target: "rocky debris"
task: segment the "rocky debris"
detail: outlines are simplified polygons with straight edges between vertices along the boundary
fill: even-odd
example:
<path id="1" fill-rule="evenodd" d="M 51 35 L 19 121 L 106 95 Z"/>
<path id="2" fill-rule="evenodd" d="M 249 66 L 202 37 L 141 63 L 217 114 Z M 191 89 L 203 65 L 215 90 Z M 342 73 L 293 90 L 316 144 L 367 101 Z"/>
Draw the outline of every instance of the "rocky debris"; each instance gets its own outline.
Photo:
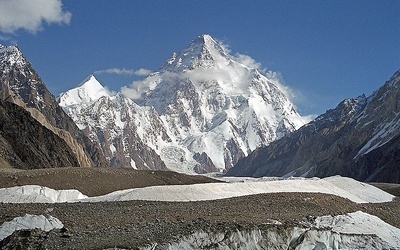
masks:
<path id="1" fill-rule="evenodd" d="M 218 182 L 217 180 L 211 179 L 204 176 L 196 175 L 188 175 L 167 171 L 151 171 L 135 170 L 131 168 L 58 168 L 56 169 L 44 169 L 26 170 L 0 169 L 0 188 L 28 185 L 39 185 L 59 190 L 68 189 L 76 189 L 89 196 L 95 196 L 104 195 L 119 190 L 159 185 L 173 185 L 188 184 Z"/>
<path id="2" fill-rule="evenodd" d="M 306 226 L 317 217 L 325 215 L 336 215 L 354 212 L 360 210 L 377 216 L 396 227 L 400 227 L 400 220 L 397 213 L 400 208 L 400 203 L 398 199 L 390 203 L 374 204 L 356 204 L 344 199 L 332 195 L 295 193 L 278 193 L 274 194 L 259 195 L 240 197 L 216 201 L 194 202 L 154 202 L 136 201 L 99 203 L 51 204 L 53 210 L 48 213 L 62 221 L 67 231 L 54 230 L 48 233 L 44 241 L 36 240 L 48 249 L 136 249 L 140 247 L 153 247 L 163 250 L 162 246 L 178 242 L 183 238 L 199 232 L 224 233 L 240 231 L 249 232 L 257 228 L 263 231 L 276 230 L 281 232 L 289 228 Z M 0 223 L 22 215 L 28 212 L 32 214 L 41 214 L 49 208 L 48 204 L 0 204 Z"/>

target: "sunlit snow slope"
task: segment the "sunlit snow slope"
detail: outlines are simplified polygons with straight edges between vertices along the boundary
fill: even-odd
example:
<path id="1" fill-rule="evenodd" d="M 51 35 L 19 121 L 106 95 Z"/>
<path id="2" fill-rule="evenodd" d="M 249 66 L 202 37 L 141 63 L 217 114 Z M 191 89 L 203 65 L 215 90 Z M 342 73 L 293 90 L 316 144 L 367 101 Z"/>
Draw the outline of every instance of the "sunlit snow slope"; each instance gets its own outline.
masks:
<path id="1" fill-rule="evenodd" d="M 169 169 L 181 172 L 199 173 L 221 171 L 229 169 L 240 159 L 259 146 L 264 145 L 293 131 L 303 125 L 305 121 L 296 111 L 294 106 L 288 98 L 275 73 L 263 73 L 256 62 L 246 55 L 231 55 L 226 47 L 208 35 L 201 35 L 181 51 L 172 55 L 157 72 L 153 73 L 142 82 L 134 86 L 122 88 L 121 94 L 134 100 L 139 106 L 132 105 L 118 111 L 116 102 L 128 102 L 121 97 L 113 100 L 113 105 L 107 106 L 112 118 L 109 122 L 122 129 L 129 129 L 120 117 L 130 118 L 135 124 L 135 130 L 142 143 L 156 152 Z M 83 105 L 72 105 L 75 101 L 78 90 L 74 89 L 62 94 L 60 104 L 81 127 L 90 131 L 92 138 L 96 137 L 102 142 L 101 136 L 110 132 L 108 130 L 95 132 L 96 128 L 104 126 L 101 113 L 86 103 L 97 102 L 90 97 L 86 98 Z M 127 147 L 134 147 L 129 144 L 119 147 L 109 139 L 110 152 L 107 158 L 112 159 L 115 154 L 126 154 Z M 148 119 L 128 114 L 143 113 Z M 104 97 L 97 100 L 104 103 Z M 133 165 L 137 166 L 135 159 Z"/>

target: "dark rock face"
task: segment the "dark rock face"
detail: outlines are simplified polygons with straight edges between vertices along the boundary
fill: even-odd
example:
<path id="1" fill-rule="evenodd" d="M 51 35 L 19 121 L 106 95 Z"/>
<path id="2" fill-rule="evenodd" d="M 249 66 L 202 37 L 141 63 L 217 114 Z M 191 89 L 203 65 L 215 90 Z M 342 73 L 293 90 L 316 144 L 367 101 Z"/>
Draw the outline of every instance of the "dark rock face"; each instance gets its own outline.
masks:
<path id="1" fill-rule="evenodd" d="M 201 174 L 212 172 L 217 172 L 218 170 L 215 166 L 212 161 L 208 156 L 207 154 L 203 152 L 204 153 L 195 153 L 193 157 L 193 159 L 199 163 L 199 164 L 195 166 L 195 172 Z"/>
<path id="2" fill-rule="evenodd" d="M 398 71 L 383 86 L 366 99 L 364 95 L 354 99 L 344 100 L 334 109 L 327 112 L 308 124 L 293 133 L 278 140 L 265 147 L 258 148 L 247 157 L 239 161 L 235 167 L 229 170 L 227 174 L 231 176 L 305 176 L 309 177 L 314 176 L 322 177 L 334 175 L 348 176 L 363 181 L 388 182 L 400 183 L 400 158 L 399 154 L 400 144 L 400 71 Z"/>
<path id="3" fill-rule="evenodd" d="M 8 102 L 0 101 L 0 164 L 3 167 L 14 167 L 22 169 L 43 168 L 66 167 L 74 167 L 79 165 L 74 153 L 64 140 L 42 125 L 36 120 L 28 112 L 18 105 Z"/>
<path id="4" fill-rule="evenodd" d="M 108 166 L 104 157 L 98 149 L 83 133 L 76 125 L 73 121 L 63 110 L 58 104 L 55 98 L 47 89 L 41 78 L 31 65 L 25 58 L 19 48 L 14 46 L 7 47 L 0 45 L 0 85 L 1 99 L 13 102 L 30 109 L 38 110 L 45 118 L 46 122 L 55 128 L 66 131 L 68 135 L 64 132 L 59 132 L 64 134 L 64 139 L 68 141 L 78 141 L 69 143 L 69 147 L 77 154 L 80 159 L 78 165 L 89 167 L 94 166 Z"/>

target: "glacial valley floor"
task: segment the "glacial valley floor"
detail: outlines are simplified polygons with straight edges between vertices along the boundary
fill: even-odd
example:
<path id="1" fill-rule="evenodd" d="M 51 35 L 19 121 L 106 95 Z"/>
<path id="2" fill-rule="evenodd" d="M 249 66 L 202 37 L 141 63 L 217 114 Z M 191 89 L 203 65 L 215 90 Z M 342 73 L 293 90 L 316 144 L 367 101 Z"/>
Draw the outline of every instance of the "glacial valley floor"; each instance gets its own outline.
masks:
<path id="1" fill-rule="evenodd" d="M 10 239 L 21 241 L 21 237 L 26 237 L 23 241 L 33 249 L 42 247 L 44 249 L 96 249 L 121 248 L 134 249 L 138 246 L 145 246 L 155 242 L 162 244 L 176 240 L 181 236 L 200 230 L 209 231 L 226 231 L 265 225 L 272 220 L 276 220 L 286 225 L 296 225 L 313 217 L 328 215 L 335 215 L 358 211 L 362 211 L 377 216 L 386 222 L 400 229 L 400 197 L 395 198 L 393 202 L 374 204 L 357 204 L 343 198 L 331 195 L 314 193 L 274 193 L 270 194 L 253 195 L 220 200 L 188 202 L 171 202 L 137 201 L 86 203 L 30 204 L 0 204 L 0 225 L 4 222 L 26 214 L 50 214 L 63 222 L 65 229 L 54 230 L 49 233 L 31 231 L 28 235 L 16 236 Z M 144 174 L 139 182 L 145 183 L 148 177 L 148 185 L 158 185 L 151 176 L 157 175 L 159 180 L 165 184 L 205 182 L 211 181 L 204 177 L 192 176 L 186 177 L 173 173 L 164 173 L 164 178 L 155 173 L 150 172 Z M 0 176 L 0 184 L 6 186 L 4 180 L 14 174 L 13 180 L 21 182 L 25 177 L 19 175 L 29 176 L 26 179 L 35 179 L 34 174 L 27 172 L 15 176 L 16 173 L 2 172 Z M 394 194 L 399 195 L 400 185 L 394 184 L 377 184 L 375 185 Z M 47 186 L 58 189 L 72 188 L 68 185 L 79 185 L 79 183 L 67 184 L 65 179 L 57 184 L 50 181 Z M 87 195 L 98 195 L 106 191 L 93 188 L 86 192 L 78 189 Z M 86 173 L 90 176 L 101 176 L 101 174 Z M 37 184 L 43 185 L 47 183 L 40 182 L 27 184 Z M 71 174 L 63 174 L 66 179 Z M 139 174 L 131 172 L 131 176 Z M 136 179 L 130 179 L 132 184 Z M 115 182 L 115 186 L 122 185 Z M 125 173 L 121 175 L 129 176 Z M 110 177 L 113 181 L 117 180 Z"/>

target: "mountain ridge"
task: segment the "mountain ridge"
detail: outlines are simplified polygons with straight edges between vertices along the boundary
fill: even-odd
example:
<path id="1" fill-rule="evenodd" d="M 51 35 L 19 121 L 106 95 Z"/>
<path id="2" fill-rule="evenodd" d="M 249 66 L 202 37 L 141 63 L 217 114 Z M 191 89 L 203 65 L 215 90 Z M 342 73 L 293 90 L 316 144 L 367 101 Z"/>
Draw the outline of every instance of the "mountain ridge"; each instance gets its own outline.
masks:
<path id="1" fill-rule="evenodd" d="M 329 110 L 301 128 L 289 135 L 266 146 L 253 151 L 248 157 L 243 159 L 226 174 L 240 176 L 299 176 L 310 177 L 315 176 L 322 177 L 332 175 L 341 175 L 350 177 L 363 181 L 390 182 L 400 183 L 400 170 L 397 166 L 400 160 L 396 153 L 399 149 L 400 127 L 399 105 L 400 95 L 400 69 L 381 87 L 368 97 L 364 95 L 351 99 L 344 100 L 334 109 Z"/>
<path id="2" fill-rule="evenodd" d="M 107 166 L 106 161 L 90 141 L 83 134 L 68 115 L 61 108 L 53 95 L 47 89 L 44 83 L 29 61 L 24 56 L 21 50 L 16 46 L 2 46 L 0 49 L 0 91 L 2 99 L 19 105 L 31 113 L 32 116 L 55 133 L 66 142 L 79 160 L 79 166 Z"/>
<path id="3" fill-rule="evenodd" d="M 242 157 L 258 146 L 267 144 L 277 138 L 296 129 L 304 124 L 303 118 L 297 113 L 294 106 L 281 89 L 277 79 L 273 79 L 263 75 L 257 68 L 243 64 L 245 60 L 240 61 L 239 57 L 229 55 L 224 46 L 208 35 L 201 35 L 179 52 L 174 54 L 160 67 L 159 71 L 153 73 L 140 84 L 122 92 L 127 97 L 131 97 L 127 94 L 130 90 L 135 93 L 132 99 L 139 105 L 136 110 L 148 107 L 152 107 L 155 111 L 152 116 L 159 116 L 156 129 L 164 132 L 148 131 L 156 136 L 151 136 L 151 143 L 145 138 L 139 138 L 160 156 L 169 169 L 181 172 L 195 172 L 223 171 L 227 170 Z M 88 109 L 80 110 L 67 104 L 64 108 L 72 117 L 77 117 L 76 112 L 91 113 Z M 136 131 L 142 131 L 141 125 L 147 128 L 154 127 L 137 122 Z M 90 123 L 101 126 L 98 122 L 92 119 Z"/>

